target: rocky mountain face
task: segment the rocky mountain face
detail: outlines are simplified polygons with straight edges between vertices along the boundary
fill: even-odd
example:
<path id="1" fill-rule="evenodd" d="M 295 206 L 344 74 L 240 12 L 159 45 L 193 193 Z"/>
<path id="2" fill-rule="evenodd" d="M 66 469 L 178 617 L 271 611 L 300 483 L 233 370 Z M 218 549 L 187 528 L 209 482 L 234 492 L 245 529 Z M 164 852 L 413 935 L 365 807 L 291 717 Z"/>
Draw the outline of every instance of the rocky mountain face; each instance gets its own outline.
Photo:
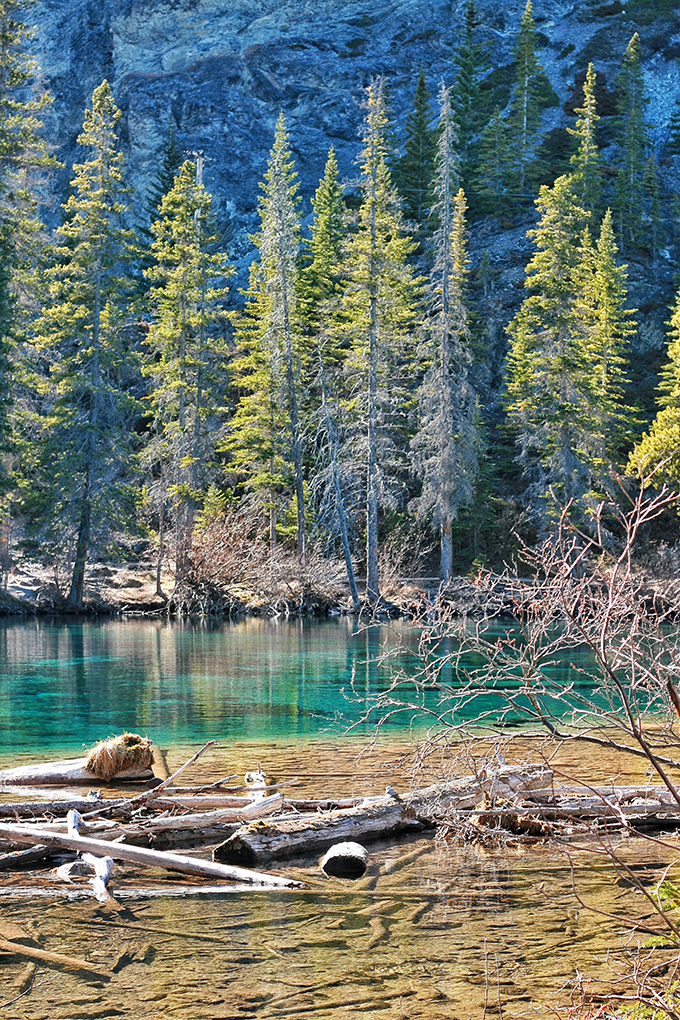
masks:
<path id="1" fill-rule="evenodd" d="M 401 124 L 411 105 L 417 74 L 422 66 L 433 94 L 440 80 L 452 83 L 466 0 L 39 0 L 31 12 L 36 25 L 34 52 L 55 101 L 45 127 L 60 159 L 70 166 L 77 154 L 76 139 L 92 89 L 106 76 L 124 113 L 123 132 L 137 212 L 143 214 L 146 193 L 160 160 L 170 121 L 175 123 L 179 143 L 187 153 L 202 150 L 206 155 L 205 183 L 214 195 L 226 248 L 242 272 L 253 250 L 247 236 L 257 225 L 257 196 L 280 109 L 285 112 L 307 212 L 330 145 L 334 145 L 343 177 L 350 182 L 355 175 L 364 88 L 374 75 L 387 76 L 395 122 Z M 650 103 L 647 114 L 660 144 L 680 88 L 680 6 L 673 0 L 589 0 L 535 0 L 534 11 L 541 46 L 540 57 L 555 95 L 542 116 L 555 151 L 567 145 L 566 127 L 590 59 L 598 72 L 600 113 L 614 113 L 614 79 L 627 42 L 636 30 L 640 33 Z M 473 264 L 488 250 L 492 271 L 482 304 L 493 346 L 522 296 L 523 269 L 530 247 L 525 237 L 528 221 L 482 223 L 472 238 Z M 477 0 L 480 22 L 478 36 L 490 68 L 484 84 L 488 100 L 503 107 L 511 94 L 513 45 L 526 0 Z M 640 268 L 645 287 L 640 341 L 659 361 L 674 253 L 666 251 L 653 273 Z M 661 167 L 663 194 L 680 191 L 678 158 Z M 63 171 L 56 192 L 63 195 L 69 169 Z M 488 367 L 490 378 L 497 372 L 501 351 Z M 608 135 L 605 116 L 601 140 L 606 146 Z"/>

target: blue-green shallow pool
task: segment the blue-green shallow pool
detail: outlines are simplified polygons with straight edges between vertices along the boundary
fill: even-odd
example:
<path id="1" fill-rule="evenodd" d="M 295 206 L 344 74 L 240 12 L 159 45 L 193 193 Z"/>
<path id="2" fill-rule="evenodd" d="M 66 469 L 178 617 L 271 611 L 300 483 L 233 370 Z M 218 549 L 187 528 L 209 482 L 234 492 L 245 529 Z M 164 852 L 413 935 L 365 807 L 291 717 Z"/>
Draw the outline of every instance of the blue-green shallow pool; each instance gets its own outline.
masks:
<path id="1" fill-rule="evenodd" d="M 388 685 L 394 667 L 412 671 L 418 633 L 403 622 L 364 630 L 352 619 L 340 618 L 328 621 L 276 621 L 255 619 L 214 625 L 180 624 L 146 620 L 67 621 L 62 620 L 0 621 L 0 755 L 29 753 L 37 748 L 78 752 L 84 745 L 125 728 L 149 734 L 158 745 L 174 746 L 210 739 L 252 741 L 336 737 L 361 718 L 371 698 Z M 393 737 L 406 733 L 415 720 L 411 712 L 394 717 L 387 728 Z M 391 648 L 394 654 L 386 666 L 377 662 L 382 652 Z M 356 732 L 365 734 L 370 726 L 361 723 Z M 468 705 L 471 719 L 476 708 Z"/>

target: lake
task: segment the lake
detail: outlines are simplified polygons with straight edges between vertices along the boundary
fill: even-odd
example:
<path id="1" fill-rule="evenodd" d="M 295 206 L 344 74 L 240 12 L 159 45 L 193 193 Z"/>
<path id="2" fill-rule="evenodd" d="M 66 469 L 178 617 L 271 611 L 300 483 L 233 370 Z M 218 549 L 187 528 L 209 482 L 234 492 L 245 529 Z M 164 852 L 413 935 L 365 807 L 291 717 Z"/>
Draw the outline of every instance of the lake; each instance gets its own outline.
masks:
<path id="1" fill-rule="evenodd" d="M 625 928 L 581 908 L 572 895 L 570 861 L 553 849 L 454 847 L 425 838 L 372 845 L 369 872 L 359 883 L 322 880 L 313 862 L 297 870 L 310 886 L 299 894 L 235 890 L 227 894 L 188 894 L 182 876 L 116 870 L 113 882 L 122 902 L 119 913 L 97 908 L 91 898 L 72 901 L 47 870 L 38 876 L 15 873 L 0 881 L 0 913 L 40 936 L 43 947 L 116 967 L 108 985 L 39 966 L 29 991 L 18 999 L 26 963 L 0 957 L 0 1007 L 6 1020 L 95 1020 L 107 1016 L 188 1020 L 280 1017 L 343 1020 L 349 1015 L 388 1020 L 482 1017 L 483 1013 L 517 1017 L 566 999 L 577 972 L 604 977 L 610 966 L 625 966 Z M 272 780 L 300 776 L 299 792 L 321 795 L 380 792 L 388 780 L 403 788 L 409 783 L 399 756 L 409 747 L 411 713 L 392 722 L 374 752 L 357 759 L 370 731 L 364 724 L 347 734 L 373 696 L 390 682 L 390 671 L 375 660 L 387 649 L 408 673 L 418 634 L 402 623 L 359 631 L 354 621 L 342 618 L 326 622 L 253 620 L 204 626 L 143 620 L 7 621 L 0 624 L 0 754 L 5 764 L 80 752 L 82 747 L 124 727 L 150 735 L 163 752 L 164 766 L 173 770 L 206 740 L 217 739 L 220 746 L 200 760 L 186 781 L 206 781 L 254 766 L 259 759 Z M 625 883 L 615 881 L 603 860 L 578 852 L 574 860 L 577 888 L 587 902 L 614 914 L 636 909 Z M 620 774 L 621 762 L 601 752 L 564 751 L 566 766 L 604 780 Z M 642 880 L 652 882 L 665 855 L 630 840 L 626 851 Z M 147 898 L 131 895 L 143 879 Z"/>

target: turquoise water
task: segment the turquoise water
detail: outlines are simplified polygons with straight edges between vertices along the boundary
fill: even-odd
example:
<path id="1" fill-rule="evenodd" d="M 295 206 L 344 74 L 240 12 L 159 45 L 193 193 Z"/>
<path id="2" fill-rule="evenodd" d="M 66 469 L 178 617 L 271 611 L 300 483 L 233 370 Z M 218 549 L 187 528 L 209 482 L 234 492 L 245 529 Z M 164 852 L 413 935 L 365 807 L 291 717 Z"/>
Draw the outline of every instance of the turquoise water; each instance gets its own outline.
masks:
<path id="1" fill-rule="evenodd" d="M 306 739 L 341 734 L 354 723 L 357 733 L 366 733 L 371 727 L 359 721 L 374 697 L 388 686 L 395 667 L 409 674 L 414 668 L 418 633 L 404 623 L 361 629 L 353 619 L 341 618 L 328 621 L 277 621 L 256 619 L 211 625 L 181 624 L 147 620 L 64 621 L 60 620 L 3 621 L 0 625 L 0 754 L 52 749 L 77 751 L 106 735 L 128 729 L 151 735 L 155 741 L 169 746 L 215 739 L 261 740 Z M 413 723 L 424 724 L 416 711 L 398 712 L 386 725 L 392 736 L 407 732 Z M 465 710 L 473 719 L 485 706 L 479 698 Z M 386 650 L 392 653 L 388 665 L 377 661 Z"/>

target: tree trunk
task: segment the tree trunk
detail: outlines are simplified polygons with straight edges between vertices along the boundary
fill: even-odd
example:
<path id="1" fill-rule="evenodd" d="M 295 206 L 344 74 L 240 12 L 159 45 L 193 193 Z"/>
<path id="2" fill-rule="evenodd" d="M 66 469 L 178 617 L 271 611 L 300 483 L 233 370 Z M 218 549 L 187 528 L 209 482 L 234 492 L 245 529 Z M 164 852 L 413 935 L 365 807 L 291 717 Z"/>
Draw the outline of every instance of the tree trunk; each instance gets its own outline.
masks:
<path id="1" fill-rule="evenodd" d="M 286 274 L 284 253 L 282 249 L 282 237 L 280 237 L 279 248 L 281 293 L 283 309 L 284 346 L 291 432 L 297 508 L 297 553 L 300 563 L 304 565 L 306 552 L 306 537 L 302 445 L 299 424 L 299 417 L 295 381 L 289 301 L 289 282 Z"/>
<path id="2" fill-rule="evenodd" d="M 439 575 L 441 581 L 447 582 L 453 577 L 453 555 L 452 532 L 452 522 L 450 514 L 446 514 L 441 522 L 440 533 L 440 568 Z"/>
<path id="3" fill-rule="evenodd" d="M 159 523 L 159 548 L 156 572 L 156 594 L 165 597 L 162 587 L 161 578 L 164 547 L 164 525 L 165 521 L 164 508 L 165 492 L 164 483 L 163 462 L 161 458 L 160 465 L 160 500 Z"/>
<path id="4" fill-rule="evenodd" d="M 84 578 L 89 543 L 91 512 L 89 484 L 89 473 L 85 485 L 85 490 L 79 525 L 71 587 L 67 599 L 67 606 L 77 609 L 82 609 Z"/>
<path id="5" fill-rule="evenodd" d="M 366 553 L 367 565 L 366 597 L 369 605 L 374 606 L 380 598 L 379 583 L 378 538 L 378 475 L 377 452 L 378 433 L 377 420 L 377 385 L 378 363 L 377 314 L 377 297 L 371 294 L 371 320 L 369 340 L 368 431 L 367 500 L 367 549 Z"/>

